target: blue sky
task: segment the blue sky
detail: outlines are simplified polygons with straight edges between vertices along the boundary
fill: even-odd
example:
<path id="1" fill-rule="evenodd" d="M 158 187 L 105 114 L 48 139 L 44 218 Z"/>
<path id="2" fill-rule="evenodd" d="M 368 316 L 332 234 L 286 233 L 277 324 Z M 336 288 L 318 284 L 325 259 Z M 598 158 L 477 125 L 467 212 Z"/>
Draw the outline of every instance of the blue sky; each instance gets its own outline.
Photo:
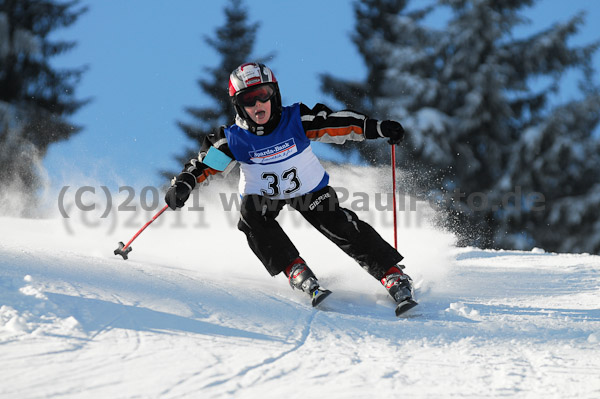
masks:
<path id="1" fill-rule="evenodd" d="M 184 110 L 188 106 L 201 106 L 211 100 L 201 92 L 196 82 L 205 73 L 205 68 L 218 65 L 218 55 L 203 41 L 206 36 L 213 36 L 216 28 L 223 24 L 225 0 L 213 1 L 180 0 L 176 2 L 156 0 L 83 0 L 90 9 L 70 28 L 56 32 L 55 38 L 77 41 L 78 47 L 54 60 L 55 67 L 89 65 L 76 93 L 78 98 L 92 98 L 92 102 L 69 119 L 85 129 L 69 141 L 52 145 L 44 161 L 52 187 L 58 187 L 72 180 L 74 174 L 88 177 L 107 185 L 160 186 L 166 182 L 159 175 L 159 170 L 180 170 L 181 166 L 174 159 L 189 143 L 177 125 L 177 121 L 190 121 Z M 305 0 L 301 1 L 245 0 L 250 22 L 261 22 L 253 53 L 258 56 L 275 53 L 274 59 L 268 63 L 278 78 L 285 104 L 301 101 L 310 106 L 317 102 L 328 102 L 319 89 L 319 74 L 328 72 L 340 77 L 361 79 L 365 71 L 363 63 L 349 37 L 354 25 L 352 2 L 344 0 Z M 600 2 L 588 0 L 541 0 L 527 15 L 532 21 L 531 29 L 541 29 L 584 10 L 588 12 L 585 25 L 573 43 L 581 44 L 600 39 L 600 34 L 595 21 L 600 21 Z M 568 76 L 563 94 L 566 98 L 575 92 L 576 77 Z M 595 67 L 600 71 L 600 54 L 596 54 Z M 327 151 L 317 148 L 316 153 L 327 157 Z M 437 23 L 443 17 L 438 15 L 430 23 Z M 228 82 L 223 82 L 224 91 Z"/>

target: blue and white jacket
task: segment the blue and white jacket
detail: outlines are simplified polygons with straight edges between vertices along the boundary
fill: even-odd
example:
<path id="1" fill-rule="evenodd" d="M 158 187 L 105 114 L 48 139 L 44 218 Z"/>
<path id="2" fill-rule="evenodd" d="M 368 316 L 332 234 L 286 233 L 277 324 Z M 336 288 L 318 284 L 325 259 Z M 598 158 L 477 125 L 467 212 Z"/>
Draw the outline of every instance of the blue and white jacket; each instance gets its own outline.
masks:
<path id="1" fill-rule="evenodd" d="M 259 136 L 246 129 L 242 120 L 238 118 L 236 124 L 227 127 L 223 126 L 217 132 L 206 137 L 197 158 L 190 160 L 185 166 L 182 172 L 174 181 L 190 181 L 189 177 L 193 176 L 196 183 L 208 183 L 213 176 L 220 174 L 226 174 L 238 163 L 241 169 L 239 189 L 242 195 L 257 194 L 276 199 L 291 198 L 319 190 L 328 184 L 329 176 L 311 149 L 310 141 L 341 144 L 348 140 L 357 141 L 382 137 L 378 121 L 356 112 L 348 110 L 334 112 L 322 104 L 317 104 L 311 109 L 300 102 L 291 106 L 283 107 L 280 121 L 276 128 L 268 134 Z"/>

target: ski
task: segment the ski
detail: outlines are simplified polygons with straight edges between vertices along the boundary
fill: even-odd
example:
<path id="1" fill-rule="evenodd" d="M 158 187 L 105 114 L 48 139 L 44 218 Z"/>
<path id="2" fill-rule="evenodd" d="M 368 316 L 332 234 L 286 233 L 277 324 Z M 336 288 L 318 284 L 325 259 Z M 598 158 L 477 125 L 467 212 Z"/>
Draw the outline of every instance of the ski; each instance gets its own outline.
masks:
<path id="1" fill-rule="evenodd" d="M 312 306 L 315 307 L 321 303 L 324 299 L 332 293 L 330 290 L 319 288 L 318 288 L 312 292 Z"/>
<path id="2" fill-rule="evenodd" d="M 408 298 L 398 304 L 395 310 L 395 313 L 397 317 L 401 316 L 402 315 L 407 311 L 418 305 L 418 303 L 412 299 Z"/>

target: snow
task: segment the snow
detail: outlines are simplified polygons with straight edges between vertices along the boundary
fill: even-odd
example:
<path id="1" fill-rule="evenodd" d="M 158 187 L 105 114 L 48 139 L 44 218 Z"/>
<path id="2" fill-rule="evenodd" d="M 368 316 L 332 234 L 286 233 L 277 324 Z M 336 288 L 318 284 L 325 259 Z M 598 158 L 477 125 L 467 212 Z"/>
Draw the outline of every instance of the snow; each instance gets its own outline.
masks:
<path id="1" fill-rule="evenodd" d="M 118 241 L 127 241 L 153 213 L 143 212 L 117 220 L 87 222 L 74 212 L 69 220 L 58 218 L 33 220 L 0 217 L 0 398 L 275 398 L 452 397 L 600 398 L 600 257 L 586 254 L 553 254 L 537 248 L 530 252 L 454 248 L 452 237 L 423 223 L 408 222 L 417 212 L 400 213 L 400 245 L 408 272 L 417 283 L 418 306 L 401 319 L 394 316 L 394 305 L 383 288 L 348 257 L 286 209 L 281 216 L 282 223 L 325 287 L 333 291 L 321 310 L 312 309 L 305 294 L 292 290 L 283 276 L 270 277 L 247 248 L 243 234 L 235 229 L 236 212 L 219 211 L 217 202 L 206 203 L 206 214 L 201 224 L 196 211 L 166 212 L 135 241 L 128 261 L 112 255 Z M 391 228 L 372 206 L 369 214 L 361 212 L 391 242 Z M 361 188 L 368 192 L 376 187 L 360 170 L 345 170 L 347 180 L 361 179 Z"/>

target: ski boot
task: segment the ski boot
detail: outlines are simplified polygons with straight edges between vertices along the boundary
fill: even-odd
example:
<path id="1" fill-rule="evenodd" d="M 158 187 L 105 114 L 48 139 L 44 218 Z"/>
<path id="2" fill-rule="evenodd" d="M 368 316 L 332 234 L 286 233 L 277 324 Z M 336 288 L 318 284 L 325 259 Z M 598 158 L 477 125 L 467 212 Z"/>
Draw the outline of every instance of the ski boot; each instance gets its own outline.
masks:
<path id="1" fill-rule="evenodd" d="M 381 282 L 387 290 L 390 295 L 397 304 L 395 311 L 396 316 L 399 316 L 408 310 L 414 307 L 418 304 L 413 298 L 413 292 L 412 281 L 410 277 L 402 272 L 405 266 L 397 265 L 389 269 L 381 280 Z"/>
<path id="2" fill-rule="evenodd" d="M 286 270 L 286 274 L 288 277 L 290 286 L 294 289 L 298 289 L 310 295 L 312 306 L 315 307 L 324 300 L 327 296 L 331 294 L 331 291 L 321 288 L 315 276 L 311 270 L 301 258 L 297 258 Z"/>

